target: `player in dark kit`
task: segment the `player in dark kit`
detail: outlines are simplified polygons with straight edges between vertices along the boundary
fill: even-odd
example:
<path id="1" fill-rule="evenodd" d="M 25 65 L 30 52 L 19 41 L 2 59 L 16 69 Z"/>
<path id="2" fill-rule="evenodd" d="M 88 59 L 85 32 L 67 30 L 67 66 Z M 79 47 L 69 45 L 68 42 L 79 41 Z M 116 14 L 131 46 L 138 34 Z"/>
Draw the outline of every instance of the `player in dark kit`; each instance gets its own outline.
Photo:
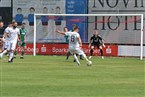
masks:
<path id="1" fill-rule="evenodd" d="M 100 51 L 102 58 L 103 59 L 104 59 L 103 54 L 102 46 L 105 47 L 102 37 L 99 35 L 98 36 L 98 32 L 96 29 L 94 35 L 90 38 L 89 47 L 90 49 L 91 47 L 90 51 L 90 55 L 89 59 L 91 59 L 92 58 L 95 47 L 97 47 Z"/>

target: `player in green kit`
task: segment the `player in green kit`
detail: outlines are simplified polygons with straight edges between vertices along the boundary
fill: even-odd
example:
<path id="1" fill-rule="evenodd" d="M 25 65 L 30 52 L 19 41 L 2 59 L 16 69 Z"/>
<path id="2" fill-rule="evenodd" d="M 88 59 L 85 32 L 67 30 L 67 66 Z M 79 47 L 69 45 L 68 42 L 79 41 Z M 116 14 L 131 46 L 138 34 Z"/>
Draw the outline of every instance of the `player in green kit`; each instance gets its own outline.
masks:
<path id="1" fill-rule="evenodd" d="M 68 59 L 71 54 L 69 50 L 67 53 L 66 61 L 67 59 L 68 61 Z M 66 35 L 63 37 L 66 39 L 66 43 L 69 43 L 68 36 Z M 68 32 L 68 31 L 67 27 L 64 27 L 64 32 Z"/>
<path id="2" fill-rule="evenodd" d="M 26 23 L 22 23 L 22 27 L 20 29 L 20 35 L 21 39 L 19 43 L 18 42 L 18 46 L 21 46 L 22 50 L 20 58 L 23 59 L 24 58 L 24 54 L 26 49 L 26 34 L 27 32 L 26 27 Z"/>

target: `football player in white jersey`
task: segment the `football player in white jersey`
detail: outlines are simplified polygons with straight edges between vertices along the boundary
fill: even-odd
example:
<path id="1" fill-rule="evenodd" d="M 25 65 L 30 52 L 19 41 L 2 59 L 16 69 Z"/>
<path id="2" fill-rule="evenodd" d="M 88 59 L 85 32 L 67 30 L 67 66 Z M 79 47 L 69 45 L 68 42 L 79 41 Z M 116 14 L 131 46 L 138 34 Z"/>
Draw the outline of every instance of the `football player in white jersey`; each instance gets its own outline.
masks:
<path id="1" fill-rule="evenodd" d="M 4 34 L 2 39 L 3 43 L 3 46 L 4 50 L 3 51 L 0 55 L 1 58 L 3 58 L 3 56 L 6 52 L 7 53 L 8 44 L 9 40 L 9 38 L 7 34 L 8 32 L 9 34 L 9 31 L 12 27 L 12 23 L 11 21 L 6 29 L 5 28 Z"/>
<path id="2" fill-rule="evenodd" d="M 17 27 L 17 22 L 12 22 L 12 29 L 11 27 L 7 33 L 8 39 L 8 46 L 7 51 L 9 51 L 10 55 L 8 61 L 9 62 L 13 62 L 13 54 L 15 50 L 17 42 L 18 41 L 20 40 L 20 32 L 18 28 Z M 1 56 L 2 56 L 2 55 L 1 54 Z"/>
<path id="3" fill-rule="evenodd" d="M 8 34 L 9 38 L 9 45 L 7 49 L 10 53 L 10 56 L 8 62 L 13 62 L 13 54 L 16 48 L 17 41 L 20 41 L 20 32 L 18 28 L 17 27 L 18 23 L 17 25 L 17 22 L 13 22 L 13 24 L 12 22 L 13 28 L 11 28 Z"/>
<path id="4" fill-rule="evenodd" d="M 92 62 L 88 60 L 88 59 L 85 53 L 83 52 L 82 47 L 82 42 L 80 36 L 78 32 L 79 32 L 79 28 L 76 26 L 75 25 L 74 30 L 72 33 L 71 31 L 67 32 L 62 32 L 58 30 L 55 32 L 62 34 L 63 35 L 67 35 L 68 36 L 69 44 L 69 50 L 71 53 L 71 55 L 72 53 L 79 67 L 80 63 L 76 55 L 76 54 L 81 55 L 84 57 L 87 62 L 87 65 L 91 65 Z"/>

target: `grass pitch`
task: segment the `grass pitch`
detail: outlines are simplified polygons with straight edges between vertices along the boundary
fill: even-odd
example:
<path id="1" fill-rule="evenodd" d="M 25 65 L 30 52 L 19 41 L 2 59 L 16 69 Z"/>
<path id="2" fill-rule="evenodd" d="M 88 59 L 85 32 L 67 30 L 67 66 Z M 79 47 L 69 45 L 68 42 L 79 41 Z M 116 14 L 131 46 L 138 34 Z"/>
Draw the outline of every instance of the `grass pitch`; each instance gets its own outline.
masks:
<path id="1" fill-rule="evenodd" d="M 73 61 L 73 60 L 72 56 L 68 61 L 66 61 L 64 56 L 35 56 L 37 57 L 29 56 L 25 56 L 25 59 L 21 59 L 17 58 L 13 63 L 7 63 L 7 61 L 4 61 L 0 60 L 0 74 L 0 83 L 1 81 L 0 97 L 145 97 L 144 90 L 144 65 L 145 60 L 141 61 L 139 59 L 135 58 L 114 58 L 110 57 L 106 58 L 103 60 L 98 57 L 94 57 L 90 60 L 94 63 L 93 64 L 92 66 L 86 66 L 86 62 L 85 61 L 81 61 L 81 66 L 78 67 Z"/>

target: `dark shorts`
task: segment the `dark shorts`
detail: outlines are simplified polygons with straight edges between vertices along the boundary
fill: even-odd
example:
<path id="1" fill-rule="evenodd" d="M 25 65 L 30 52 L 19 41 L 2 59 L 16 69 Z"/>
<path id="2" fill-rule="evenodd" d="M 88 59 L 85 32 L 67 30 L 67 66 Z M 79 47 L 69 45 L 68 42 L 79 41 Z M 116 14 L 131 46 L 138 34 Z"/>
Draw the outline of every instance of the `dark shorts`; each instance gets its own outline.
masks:
<path id="1" fill-rule="evenodd" d="M 19 43 L 21 42 L 18 42 L 18 46 L 21 47 L 21 46 L 24 47 L 26 46 L 26 43 L 25 42 Z"/>
<path id="2" fill-rule="evenodd" d="M 101 45 L 102 47 L 102 44 L 100 43 L 93 43 L 90 45 L 95 47 L 93 48 L 97 47 L 99 49 Z"/>

